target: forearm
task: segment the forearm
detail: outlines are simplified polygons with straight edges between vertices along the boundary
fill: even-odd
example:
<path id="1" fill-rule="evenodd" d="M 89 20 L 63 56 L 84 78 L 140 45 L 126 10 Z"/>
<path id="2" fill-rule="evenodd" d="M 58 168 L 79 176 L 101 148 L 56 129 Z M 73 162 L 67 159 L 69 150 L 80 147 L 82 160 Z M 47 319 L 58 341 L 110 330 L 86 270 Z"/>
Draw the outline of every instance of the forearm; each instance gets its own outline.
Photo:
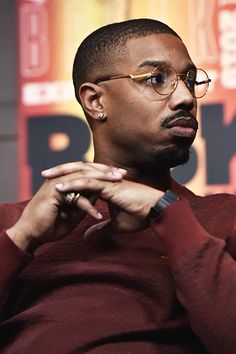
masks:
<path id="1" fill-rule="evenodd" d="M 5 306 L 11 289 L 18 276 L 21 271 L 33 258 L 33 256 L 19 249 L 12 241 L 8 236 L 4 230 L 0 235 L 0 317 L 1 319 L 5 311 Z"/>
<path id="2" fill-rule="evenodd" d="M 172 272 L 175 282 L 177 294 L 180 301 L 187 311 L 191 325 L 196 334 L 199 336 L 207 351 L 214 354 L 223 353 L 235 354 L 236 342 L 234 331 L 236 324 L 236 288 L 234 284 L 236 277 L 236 264 L 234 260 L 226 250 L 226 245 L 225 241 L 210 235 L 198 222 L 192 212 L 188 202 L 183 200 L 176 205 L 172 205 L 166 209 L 162 219 L 158 222 L 153 223 L 152 226 L 161 239 L 165 247 L 169 259 Z"/>

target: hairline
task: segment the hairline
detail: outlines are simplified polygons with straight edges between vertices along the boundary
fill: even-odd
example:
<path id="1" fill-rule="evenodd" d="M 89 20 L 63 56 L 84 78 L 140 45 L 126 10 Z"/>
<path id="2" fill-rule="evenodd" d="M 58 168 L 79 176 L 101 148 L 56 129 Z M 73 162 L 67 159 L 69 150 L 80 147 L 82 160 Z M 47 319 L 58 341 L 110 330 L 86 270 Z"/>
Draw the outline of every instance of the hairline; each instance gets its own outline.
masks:
<path id="1" fill-rule="evenodd" d="M 82 42 L 79 47 L 76 54 L 73 67 L 73 81 L 77 100 L 80 102 L 79 95 L 79 89 L 84 82 L 94 82 L 101 74 L 102 69 L 107 76 L 114 74 L 115 66 L 129 54 L 127 43 L 132 40 L 148 37 L 154 35 L 166 34 L 174 36 L 182 41 L 178 34 L 174 30 L 164 23 L 157 20 L 149 19 L 136 19 L 115 23 L 109 24 L 99 28 L 86 37 Z M 91 61 L 94 57 L 96 62 Z"/>

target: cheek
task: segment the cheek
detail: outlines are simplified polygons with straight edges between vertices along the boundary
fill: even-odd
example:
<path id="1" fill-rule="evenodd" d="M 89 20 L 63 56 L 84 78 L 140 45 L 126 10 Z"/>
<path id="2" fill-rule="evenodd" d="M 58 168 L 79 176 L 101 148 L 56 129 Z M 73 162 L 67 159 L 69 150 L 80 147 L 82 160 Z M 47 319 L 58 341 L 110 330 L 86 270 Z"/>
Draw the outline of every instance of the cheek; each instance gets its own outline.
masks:
<path id="1" fill-rule="evenodd" d="M 106 108 L 108 117 L 110 116 L 114 124 L 124 123 L 128 128 L 129 122 L 134 125 L 134 129 L 142 124 L 142 128 L 148 128 L 148 126 L 153 126 L 156 128 L 161 125 L 162 118 L 170 114 L 166 100 L 158 101 L 156 95 L 153 98 L 153 95 L 141 92 L 139 88 L 130 87 L 130 85 L 125 85 L 128 87 L 122 88 L 118 91 L 114 89 L 114 85 L 109 92 L 107 98 L 106 104 Z"/>

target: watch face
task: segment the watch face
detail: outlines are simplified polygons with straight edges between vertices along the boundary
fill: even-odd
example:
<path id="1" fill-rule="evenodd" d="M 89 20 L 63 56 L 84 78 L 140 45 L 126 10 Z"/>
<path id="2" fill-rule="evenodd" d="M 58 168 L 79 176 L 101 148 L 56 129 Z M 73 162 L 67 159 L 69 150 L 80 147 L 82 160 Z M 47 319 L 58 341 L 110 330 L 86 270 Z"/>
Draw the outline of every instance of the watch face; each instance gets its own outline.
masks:
<path id="1" fill-rule="evenodd" d="M 162 210 L 169 206 L 171 204 L 181 199 L 182 198 L 169 190 L 166 191 L 166 192 L 156 204 L 156 205 L 152 207 L 149 213 L 148 218 L 151 220 L 160 218 L 161 214 L 162 214 Z"/>

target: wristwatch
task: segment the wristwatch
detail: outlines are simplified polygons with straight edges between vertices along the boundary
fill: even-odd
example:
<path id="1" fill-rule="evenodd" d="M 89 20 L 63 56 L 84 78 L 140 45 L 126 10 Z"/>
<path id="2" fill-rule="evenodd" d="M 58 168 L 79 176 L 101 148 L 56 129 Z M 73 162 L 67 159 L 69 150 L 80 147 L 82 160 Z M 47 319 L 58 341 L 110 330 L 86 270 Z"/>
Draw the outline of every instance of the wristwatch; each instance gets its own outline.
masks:
<path id="1" fill-rule="evenodd" d="M 181 197 L 177 195 L 173 192 L 169 190 L 168 189 L 165 193 L 155 205 L 151 208 L 149 213 L 148 215 L 148 219 L 151 220 L 160 218 L 161 215 L 163 210 L 171 204 L 181 199 Z"/>

